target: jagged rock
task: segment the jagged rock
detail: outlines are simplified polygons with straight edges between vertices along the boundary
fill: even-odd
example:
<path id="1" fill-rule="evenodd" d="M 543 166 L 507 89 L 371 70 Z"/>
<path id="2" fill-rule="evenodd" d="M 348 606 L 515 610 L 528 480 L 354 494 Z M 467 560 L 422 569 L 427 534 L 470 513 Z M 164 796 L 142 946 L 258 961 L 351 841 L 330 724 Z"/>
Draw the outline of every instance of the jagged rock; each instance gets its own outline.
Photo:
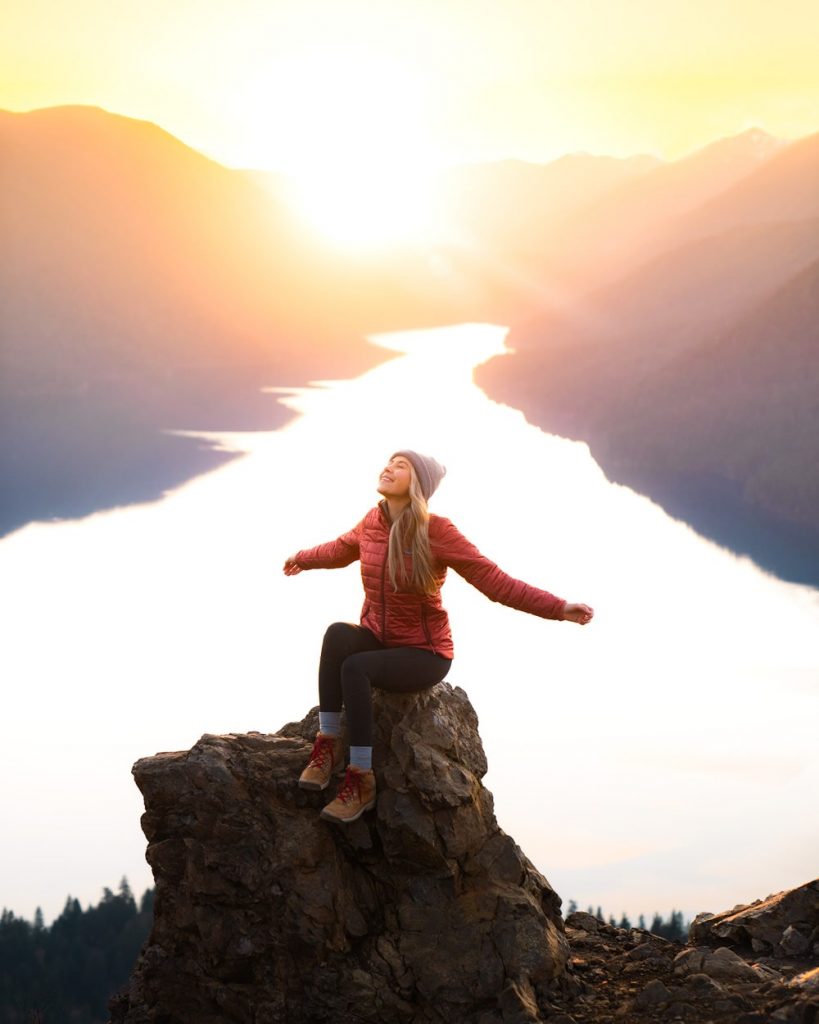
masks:
<path id="1" fill-rule="evenodd" d="M 726 995 L 726 990 L 722 985 L 707 974 L 703 973 L 694 973 L 686 976 L 685 993 L 689 998 L 706 999 L 718 999 Z"/>
<path id="2" fill-rule="evenodd" d="M 806 952 L 810 945 L 809 937 L 790 924 L 784 931 L 780 940 L 780 947 L 783 953 L 790 956 L 797 956 Z"/>
<path id="3" fill-rule="evenodd" d="M 575 911 L 566 918 L 566 927 L 588 932 L 597 933 L 601 922 L 594 915 L 581 911 Z"/>
<path id="4" fill-rule="evenodd" d="M 819 994 L 819 966 L 800 973 L 791 978 L 788 983 L 789 987 L 798 988 Z"/>
<path id="5" fill-rule="evenodd" d="M 686 977 L 684 986 L 669 989 L 660 978 L 654 978 L 646 984 L 634 1001 L 634 1009 L 645 1009 L 664 1004 L 674 1004 L 681 1005 L 687 1001 L 692 1000 L 698 1003 L 722 1000 L 727 994 L 724 987 L 704 973 L 695 973 Z"/>
<path id="6" fill-rule="evenodd" d="M 634 947 L 626 955 L 629 960 L 642 961 L 656 958 L 665 952 L 660 942 L 668 943 L 657 935 L 654 939 Z"/>
<path id="7" fill-rule="evenodd" d="M 679 953 L 674 960 L 674 974 L 682 975 L 702 973 L 716 979 L 743 981 L 759 981 L 764 980 L 761 969 L 748 963 L 735 952 L 727 947 L 721 947 L 716 950 L 705 948 L 688 948 Z"/>
<path id="8" fill-rule="evenodd" d="M 655 978 L 648 982 L 647 984 L 637 996 L 635 1000 L 635 1006 L 639 1008 L 644 1008 L 670 1002 L 672 997 L 671 992 L 663 982 L 659 979 Z"/>
<path id="9" fill-rule="evenodd" d="M 782 942 L 788 929 L 792 928 L 807 939 L 807 945 L 797 952 L 804 952 L 819 934 L 819 878 L 794 889 L 778 893 L 748 905 L 740 905 L 722 914 L 699 914 L 691 924 L 689 935 L 691 943 L 699 945 L 713 945 L 728 942 L 738 946 L 749 946 L 756 952 L 771 952 L 781 955 L 795 955 Z"/>
<path id="10" fill-rule="evenodd" d="M 377 808 L 346 828 L 319 820 L 319 810 L 332 795 L 303 791 L 296 786 L 318 724 L 316 712 L 274 734 L 204 735 L 190 751 L 160 754 L 137 761 L 133 771 L 147 807 L 142 822 L 156 884 L 154 928 L 126 989 L 112 1001 L 112 1024 L 342 1024 L 452 1022 L 456 1024 L 536 1024 L 550 1012 L 548 997 L 565 976 L 568 952 L 557 894 L 495 821 L 492 797 L 480 782 L 487 769 L 475 714 L 464 691 L 443 682 L 418 696 L 375 694 L 374 764 L 378 787 Z"/>

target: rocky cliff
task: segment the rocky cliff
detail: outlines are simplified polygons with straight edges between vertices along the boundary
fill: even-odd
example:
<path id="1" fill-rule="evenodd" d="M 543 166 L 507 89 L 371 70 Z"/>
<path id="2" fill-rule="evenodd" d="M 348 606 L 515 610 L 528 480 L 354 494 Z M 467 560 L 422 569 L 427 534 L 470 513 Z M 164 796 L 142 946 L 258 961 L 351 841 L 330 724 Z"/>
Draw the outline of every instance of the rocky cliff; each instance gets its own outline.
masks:
<path id="1" fill-rule="evenodd" d="M 111 1001 L 111 1024 L 368 1024 L 642 1024 L 677 1021 L 712 1024 L 819 1024 L 819 880 L 724 912 L 697 916 L 687 944 L 671 942 L 640 929 L 619 929 L 579 912 L 562 921 L 558 896 L 495 821 L 491 794 L 480 784 L 487 767 L 474 712 L 464 691 L 443 682 L 418 698 L 375 694 L 377 807 L 349 827 L 326 823 L 317 814 L 332 795 L 302 791 L 296 784 L 318 725 L 316 711 L 274 734 L 205 735 L 191 750 L 143 758 L 133 768 L 147 808 L 142 820 L 156 883 L 155 924 L 126 989 Z"/>
<path id="2" fill-rule="evenodd" d="M 317 729 L 317 711 L 273 734 L 205 735 L 189 750 L 140 759 L 132 770 L 147 807 L 142 822 L 156 884 L 155 925 L 126 989 L 111 1003 L 113 1024 L 310 1024 L 328 1020 L 336 1024 L 452 1022 L 456 1024 L 533 1024 L 554 1013 L 553 997 L 571 994 L 566 972 L 569 953 L 557 894 L 495 820 L 492 797 L 480 782 L 487 769 L 473 708 L 463 690 L 443 682 L 418 697 L 375 694 L 377 807 L 349 827 L 326 823 L 317 815 L 334 792 L 309 793 L 296 786 Z"/>

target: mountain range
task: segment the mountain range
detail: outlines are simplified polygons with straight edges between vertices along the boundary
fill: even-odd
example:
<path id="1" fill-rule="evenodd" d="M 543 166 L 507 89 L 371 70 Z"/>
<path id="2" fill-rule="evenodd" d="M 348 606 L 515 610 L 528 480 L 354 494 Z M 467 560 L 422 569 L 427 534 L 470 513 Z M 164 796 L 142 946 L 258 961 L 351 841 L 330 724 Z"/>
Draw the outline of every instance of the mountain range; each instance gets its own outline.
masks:
<path id="1" fill-rule="evenodd" d="M 611 478 L 637 486 L 708 534 L 795 579 L 816 579 L 819 529 L 819 398 L 815 296 L 819 238 L 819 134 L 786 143 L 754 128 L 669 163 L 645 154 L 623 159 L 574 152 L 543 166 L 511 160 L 449 168 L 436 181 L 439 222 L 430 243 L 354 255 L 334 249 L 309 232 L 286 200 L 283 176 L 223 168 L 153 124 L 90 107 L 59 107 L 19 114 L 0 112 L 0 227 L 9 257 L 0 264 L 0 471 L 4 480 L 0 534 L 37 519 L 69 516 L 148 499 L 233 455 L 172 431 L 274 429 L 290 415 L 263 388 L 357 374 L 390 356 L 365 340 L 372 333 L 478 320 L 510 324 L 509 353 L 477 368 L 476 379 L 490 396 L 516 406 L 542 428 L 585 441 Z"/>
<path id="2" fill-rule="evenodd" d="M 513 353 L 490 361 L 477 369 L 476 380 L 494 398 L 516 406 L 543 429 L 584 441 L 611 478 L 644 491 L 707 534 L 793 580 L 816 584 L 819 577 L 819 335 L 817 324 L 819 238 L 819 134 L 768 150 L 764 159 L 747 159 L 746 173 L 698 205 L 678 195 L 673 216 L 638 217 L 644 235 L 650 222 L 653 256 L 637 263 L 626 257 L 627 271 L 614 281 L 607 280 L 609 260 L 596 265 L 597 286 L 513 326 L 507 342 Z M 647 206 L 654 206 L 654 191 L 647 188 Z M 747 139 L 755 147 L 756 132 Z"/>

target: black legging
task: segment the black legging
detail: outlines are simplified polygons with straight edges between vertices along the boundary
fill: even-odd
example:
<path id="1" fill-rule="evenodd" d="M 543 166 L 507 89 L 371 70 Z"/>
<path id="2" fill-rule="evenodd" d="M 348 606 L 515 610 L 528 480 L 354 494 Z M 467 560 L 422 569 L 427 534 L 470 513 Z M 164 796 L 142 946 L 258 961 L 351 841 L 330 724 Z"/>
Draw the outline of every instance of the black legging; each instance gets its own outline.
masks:
<path id="1" fill-rule="evenodd" d="M 346 710 L 350 746 L 372 746 L 373 724 L 371 690 L 372 686 L 392 692 L 410 693 L 422 691 L 441 681 L 450 669 L 452 660 L 422 648 L 412 647 L 387 648 L 366 628 L 352 623 L 336 622 L 329 626 L 324 636 L 319 667 L 319 694 L 321 711 L 340 712 L 343 704 Z"/>

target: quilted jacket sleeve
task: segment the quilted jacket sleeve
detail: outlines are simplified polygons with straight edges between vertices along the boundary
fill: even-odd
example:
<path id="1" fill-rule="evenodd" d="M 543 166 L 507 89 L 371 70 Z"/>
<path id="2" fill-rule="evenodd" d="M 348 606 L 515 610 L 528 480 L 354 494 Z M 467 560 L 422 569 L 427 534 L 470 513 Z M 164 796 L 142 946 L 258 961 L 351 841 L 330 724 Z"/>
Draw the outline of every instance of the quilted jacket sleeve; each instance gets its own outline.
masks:
<path id="1" fill-rule="evenodd" d="M 321 568 L 328 569 L 345 567 L 360 558 L 360 541 L 364 518 L 351 529 L 334 540 L 307 549 L 299 550 L 294 559 L 303 570 Z"/>
<path id="2" fill-rule="evenodd" d="M 562 620 L 566 601 L 547 591 L 536 588 L 503 572 L 497 565 L 484 555 L 448 520 L 442 520 L 442 528 L 435 540 L 434 552 L 437 557 L 493 601 L 545 618 Z"/>

